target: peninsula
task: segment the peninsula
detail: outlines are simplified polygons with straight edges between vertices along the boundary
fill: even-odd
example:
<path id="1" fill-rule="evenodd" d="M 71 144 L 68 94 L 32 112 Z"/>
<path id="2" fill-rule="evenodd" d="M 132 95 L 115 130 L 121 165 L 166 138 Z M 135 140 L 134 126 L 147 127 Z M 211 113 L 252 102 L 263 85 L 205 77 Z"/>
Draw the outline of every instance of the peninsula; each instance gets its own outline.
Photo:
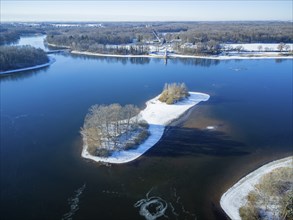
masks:
<path id="1" fill-rule="evenodd" d="M 161 138 L 164 132 L 166 126 L 177 120 L 182 116 L 189 110 L 200 102 L 208 100 L 210 96 L 207 94 L 196 92 L 189 92 L 185 98 L 165 99 L 167 97 L 160 95 L 146 102 L 146 108 L 140 112 L 137 116 L 135 120 L 144 121 L 148 125 L 147 128 L 148 135 L 146 137 L 139 145 L 134 148 L 130 149 L 121 149 L 121 147 L 112 151 L 110 155 L 105 156 L 101 156 L 93 155 L 89 152 L 88 139 L 88 135 L 83 135 L 83 144 L 82 157 L 93 160 L 97 162 L 114 163 L 116 164 L 125 163 L 135 160 L 156 144 Z M 166 90 L 166 85 L 164 90 Z"/>
<path id="2" fill-rule="evenodd" d="M 234 220 L 239 220 L 243 219 L 240 212 L 241 208 L 245 206 L 248 202 L 248 197 L 251 192 L 257 187 L 258 194 L 260 194 L 263 187 L 262 185 L 257 186 L 262 180 L 265 175 L 271 175 L 276 170 L 282 168 L 293 168 L 293 156 L 274 161 L 267 164 L 254 171 L 241 179 L 226 192 L 222 195 L 220 202 L 221 207 L 230 218 Z M 270 208 L 274 209 L 278 208 L 277 202 L 278 200 L 277 196 L 270 197 L 274 198 L 271 205 L 268 200 L 265 206 L 258 202 L 258 206 L 265 207 L 266 212 L 262 212 L 262 216 L 267 216 L 268 218 L 260 218 L 263 219 L 278 219 L 273 216 L 279 212 L 277 211 L 271 212 Z M 253 212 L 249 212 L 250 214 L 247 219 L 253 219 Z M 262 195 L 266 196 L 270 196 L 267 191 Z M 282 191 L 286 192 L 284 191 L 286 187 L 282 186 Z M 256 205 L 253 205 L 254 209 L 257 209 Z M 269 181 L 273 177 L 269 176 Z M 265 182 L 268 183 L 269 182 L 266 178 Z M 247 215 L 246 213 L 242 213 L 242 215 Z M 272 184 L 276 185 L 277 181 Z M 291 186 L 292 184 L 292 178 L 291 180 Z M 271 214 L 271 218 L 268 217 Z M 279 181 L 280 177 L 277 178 Z M 261 208 L 258 209 L 261 211 Z M 270 189 L 273 187 L 269 187 Z M 256 200 L 255 198 L 252 200 Z"/>
<path id="3" fill-rule="evenodd" d="M 37 69 L 45 67 L 51 65 L 55 60 L 47 55 L 46 52 L 41 49 L 37 48 L 39 49 L 29 46 L 0 46 L 0 55 L 1 53 L 0 61 L 1 65 L 0 70 L 0 75 L 4 74 L 8 74 L 18 72 Z"/>

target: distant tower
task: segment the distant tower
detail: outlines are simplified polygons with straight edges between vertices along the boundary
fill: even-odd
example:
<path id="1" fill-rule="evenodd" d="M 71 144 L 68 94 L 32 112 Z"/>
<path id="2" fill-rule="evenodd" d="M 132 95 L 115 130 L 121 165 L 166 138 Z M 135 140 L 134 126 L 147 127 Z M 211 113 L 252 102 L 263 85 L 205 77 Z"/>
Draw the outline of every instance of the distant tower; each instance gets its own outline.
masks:
<path id="1" fill-rule="evenodd" d="M 167 65 L 168 56 L 167 47 L 165 49 L 164 60 L 164 64 Z"/>
<path id="2" fill-rule="evenodd" d="M 167 46 L 165 49 L 165 55 L 164 56 L 166 60 L 168 55 L 167 50 Z"/>

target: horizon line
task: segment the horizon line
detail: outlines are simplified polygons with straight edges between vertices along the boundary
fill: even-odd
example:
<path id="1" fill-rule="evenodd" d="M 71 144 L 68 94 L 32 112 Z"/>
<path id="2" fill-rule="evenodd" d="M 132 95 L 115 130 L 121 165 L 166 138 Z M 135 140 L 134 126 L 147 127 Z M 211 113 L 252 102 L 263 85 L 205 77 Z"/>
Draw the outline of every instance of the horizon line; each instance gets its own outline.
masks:
<path id="1" fill-rule="evenodd" d="M 128 22 L 135 23 L 144 22 L 148 23 L 155 22 L 293 22 L 293 20 L 286 20 L 276 19 L 273 19 L 269 20 L 163 20 L 165 21 L 159 20 L 148 21 L 146 20 L 137 21 L 129 20 L 122 21 L 116 20 L 83 20 L 85 21 L 79 20 L 53 20 L 35 21 L 29 20 L 31 21 L 22 21 L 18 20 L 12 21 L 14 20 L 1 21 L 0 23 L 16 23 L 14 22 L 23 23 L 52 23 L 56 22 L 61 23 L 74 23 L 99 22 Z"/>

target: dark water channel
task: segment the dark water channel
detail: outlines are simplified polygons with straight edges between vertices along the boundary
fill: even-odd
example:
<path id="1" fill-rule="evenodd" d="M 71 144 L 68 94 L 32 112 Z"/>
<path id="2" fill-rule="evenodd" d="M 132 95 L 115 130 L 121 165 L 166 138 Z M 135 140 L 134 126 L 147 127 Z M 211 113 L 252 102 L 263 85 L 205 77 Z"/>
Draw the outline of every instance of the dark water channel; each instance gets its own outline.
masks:
<path id="1" fill-rule="evenodd" d="M 160 197 L 168 206 L 165 215 L 172 219 L 226 219 L 218 205 L 221 194 L 241 177 L 266 162 L 292 154 L 292 60 L 233 60 L 223 61 L 199 59 L 169 59 L 167 66 L 161 59 L 135 58 L 108 58 L 57 54 L 52 56 L 57 60 L 54 64 L 44 69 L 20 73 L 0 78 L 1 88 L 1 219 L 28 219 L 32 220 L 73 219 L 144 219 L 139 213 L 139 208 L 133 206 L 136 202 L 149 196 Z M 165 82 L 185 82 L 191 91 L 205 92 L 211 95 L 210 100 L 197 106 L 186 121 L 178 126 L 168 128 L 160 142 L 139 159 L 133 162 L 121 165 L 103 166 L 80 157 L 82 143 L 79 131 L 88 108 L 93 104 L 132 103 L 144 108 L 144 102 L 160 93 Z M 39 42 L 43 37 L 26 38 L 26 42 Z M 215 126 L 215 130 L 207 130 L 206 126 Z M 168 219 L 164 215 L 158 219 Z"/>

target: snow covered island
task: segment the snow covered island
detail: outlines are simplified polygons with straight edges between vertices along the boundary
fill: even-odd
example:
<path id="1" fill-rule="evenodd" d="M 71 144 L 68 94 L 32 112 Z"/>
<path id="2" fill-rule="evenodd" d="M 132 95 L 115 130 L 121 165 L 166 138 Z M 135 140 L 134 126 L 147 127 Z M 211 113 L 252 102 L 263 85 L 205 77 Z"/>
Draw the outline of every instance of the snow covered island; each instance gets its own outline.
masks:
<path id="1" fill-rule="evenodd" d="M 189 92 L 187 97 L 178 101 L 173 104 L 169 104 L 159 101 L 160 95 L 146 102 L 146 108 L 140 112 L 137 116 L 135 120 L 142 121 L 146 122 L 148 124 L 147 128 L 148 132 L 148 137 L 135 148 L 133 149 L 122 149 L 116 148 L 110 155 L 106 156 L 100 156 L 92 155 L 88 150 L 88 143 L 87 136 L 83 134 L 83 144 L 82 157 L 93 160 L 97 162 L 113 163 L 117 164 L 126 163 L 135 160 L 156 144 L 159 141 L 163 134 L 166 126 L 175 121 L 186 113 L 190 109 L 200 102 L 208 100 L 210 96 L 207 94 L 196 92 Z"/>
<path id="2" fill-rule="evenodd" d="M 240 180 L 226 192 L 222 196 L 220 202 L 221 207 L 230 218 L 234 220 L 241 220 L 240 212 L 241 208 L 245 206 L 248 202 L 248 196 L 252 196 L 251 192 L 253 192 L 253 190 L 257 190 L 256 197 L 249 200 L 258 201 L 256 198 L 259 197 L 264 200 L 266 204 L 258 204 L 258 208 L 254 205 L 251 209 L 256 209 L 265 217 L 260 219 L 282 219 L 276 217 L 275 214 L 278 214 L 278 202 L 279 198 L 267 192 L 263 193 L 263 189 L 268 190 L 266 189 L 273 190 L 269 182 L 272 181 L 272 185 L 277 186 L 277 182 L 281 180 L 280 175 L 277 176 L 277 181 L 272 180 L 273 178 L 273 172 L 281 168 L 293 168 L 293 156 L 274 161 L 263 166 L 249 174 Z M 281 192 L 286 194 L 286 187 L 282 186 Z M 250 212 L 250 217 L 244 219 L 252 219 L 253 212 Z M 266 175 L 269 181 L 263 179 Z M 291 182 L 286 180 L 285 183 L 290 183 Z M 265 184 L 260 182 L 265 181 Z M 270 204 L 270 200 L 273 202 Z M 264 185 L 257 185 L 262 184 Z"/>

